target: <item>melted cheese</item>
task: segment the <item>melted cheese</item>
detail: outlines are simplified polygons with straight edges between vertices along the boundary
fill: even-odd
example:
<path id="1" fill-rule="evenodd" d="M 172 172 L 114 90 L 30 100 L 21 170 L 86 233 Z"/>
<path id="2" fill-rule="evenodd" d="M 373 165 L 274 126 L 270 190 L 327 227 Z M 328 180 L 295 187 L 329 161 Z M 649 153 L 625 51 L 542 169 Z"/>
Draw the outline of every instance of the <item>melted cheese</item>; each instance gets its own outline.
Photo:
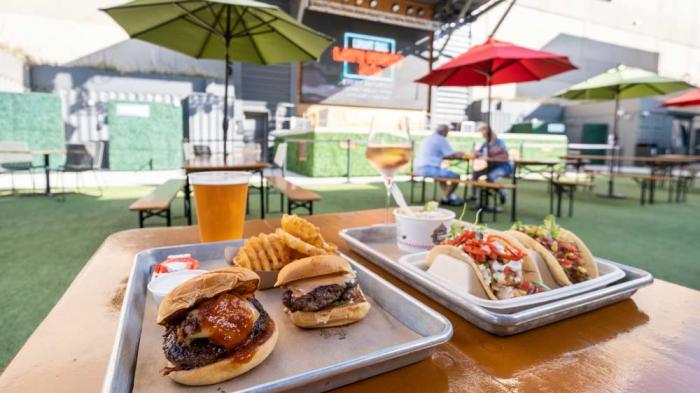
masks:
<path id="1" fill-rule="evenodd" d="M 345 273 L 343 274 L 337 274 L 320 276 L 296 281 L 288 284 L 287 287 L 292 290 L 292 295 L 298 297 L 310 292 L 321 286 L 332 285 L 337 285 L 344 286 L 346 282 L 350 282 L 354 281 L 355 277 L 354 273 Z"/>

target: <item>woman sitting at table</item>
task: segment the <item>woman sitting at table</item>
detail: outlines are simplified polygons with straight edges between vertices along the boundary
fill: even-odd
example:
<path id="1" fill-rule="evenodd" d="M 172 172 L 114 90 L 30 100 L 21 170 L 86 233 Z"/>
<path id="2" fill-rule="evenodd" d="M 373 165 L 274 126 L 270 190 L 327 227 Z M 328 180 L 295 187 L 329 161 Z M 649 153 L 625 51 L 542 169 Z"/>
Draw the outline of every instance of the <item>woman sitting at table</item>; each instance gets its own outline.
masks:
<path id="1" fill-rule="evenodd" d="M 506 144 L 503 140 L 498 138 L 497 134 L 487 125 L 482 125 L 479 129 L 485 141 L 474 153 L 474 158 L 485 158 L 487 161 L 486 167 L 480 170 L 475 170 L 472 175 L 472 180 L 477 180 L 483 176 L 486 176 L 488 182 L 496 183 L 502 177 L 511 175 L 514 170 L 509 160 L 509 156 Z M 506 200 L 506 191 L 501 189 L 499 193 L 501 204 L 505 204 Z M 470 201 L 476 201 L 476 187 L 472 187 Z M 489 155 L 486 157 L 487 151 Z"/>

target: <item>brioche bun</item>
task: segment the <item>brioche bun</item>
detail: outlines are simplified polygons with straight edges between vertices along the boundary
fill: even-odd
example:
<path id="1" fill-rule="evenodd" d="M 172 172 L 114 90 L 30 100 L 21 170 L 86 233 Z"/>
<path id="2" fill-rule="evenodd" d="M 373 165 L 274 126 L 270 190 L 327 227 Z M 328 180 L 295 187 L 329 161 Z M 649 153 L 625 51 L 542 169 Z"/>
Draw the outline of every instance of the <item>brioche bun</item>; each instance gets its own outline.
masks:
<path id="1" fill-rule="evenodd" d="M 228 292 L 242 295 L 252 293 L 258 288 L 260 278 L 255 272 L 241 267 L 228 267 L 210 271 L 192 278 L 176 287 L 166 295 L 161 302 L 158 310 L 157 323 L 161 325 L 165 325 L 181 316 L 201 301 L 212 298 L 220 294 Z"/>
<path id="2" fill-rule="evenodd" d="M 358 284 L 354 302 L 316 311 L 292 311 L 285 307 L 285 311 L 295 325 L 302 328 L 315 328 L 341 326 L 357 322 L 366 316 L 371 307 L 364 297 Z M 335 274 L 354 274 L 351 266 L 347 260 L 337 255 L 322 255 L 309 257 L 297 260 L 287 265 L 280 270 L 275 286 L 286 286 L 300 280 Z"/>
<path id="3" fill-rule="evenodd" d="M 299 259 L 284 266 L 279 272 L 275 287 L 282 286 L 294 281 L 331 274 L 340 273 L 353 273 L 352 269 L 348 261 L 341 257 L 336 255 L 322 255 L 320 256 L 315 256 Z"/>
<path id="4" fill-rule="evenodd" d="M 262 343 L 255 348 L 252 357 L 242 360 L 238 360 L 234 357 L 225 358 L 214 363 L 208 365 L 187 370 L 183 370 L 171 372 L 168 376 L 175 381 L 181 384 L 194 386 L 215 384 L 227 380 L 234 378 L 252 369 L 264 361 L 272 352 L 276 344 L 278 337 L 278 329 L 270 319 L 271 331 L 271 335 Z"/>
<path id="5" fill-rule="evenodd" d="M 315 328 L 330 327 L 346 325 L 356 322 L 364 318 L 370 310 L 371 306 L 364 298 L 362 302 L 344 305 L 314 312 L 308 312 L 300 311 L 292 312 L 285 307 L 285 312 L 288 314 L 294 325 L 303 328 Z"/>

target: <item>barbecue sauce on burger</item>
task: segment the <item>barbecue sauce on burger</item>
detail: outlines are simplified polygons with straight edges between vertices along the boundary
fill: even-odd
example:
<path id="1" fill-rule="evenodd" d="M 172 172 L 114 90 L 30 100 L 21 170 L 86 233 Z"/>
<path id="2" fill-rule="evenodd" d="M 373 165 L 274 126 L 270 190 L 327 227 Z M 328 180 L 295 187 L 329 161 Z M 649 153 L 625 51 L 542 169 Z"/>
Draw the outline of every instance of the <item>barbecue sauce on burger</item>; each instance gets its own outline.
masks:
<path id="1" fill-rule="evenodd" d="M 223 347 L 230 350 L 243 342 L 252 331 L 253 325 L 259 314 L 248 302 L 235 295 L 229 294 L 223 294 L 217 298 L 206 301 L 196 310 L 201 316 L 201 331 L 208 332 L 208 337 L 210 341 Z"/>
<path id="2" fill-rule="evenodd" d="M 257 347 L 271 335 L 272 323 L 262 306 L 254 297 L 242 297 L 228 292 L 214 298 L 206 300 L 192 308 L 185 317 L 166 327 L 163 346 L 166 357 L 174 366 L 163 369 L 165 375 L 173 371 L 190 369 L 204 366 L 225 358 L 238 362 L 248 361 L 253 355 Z"/>

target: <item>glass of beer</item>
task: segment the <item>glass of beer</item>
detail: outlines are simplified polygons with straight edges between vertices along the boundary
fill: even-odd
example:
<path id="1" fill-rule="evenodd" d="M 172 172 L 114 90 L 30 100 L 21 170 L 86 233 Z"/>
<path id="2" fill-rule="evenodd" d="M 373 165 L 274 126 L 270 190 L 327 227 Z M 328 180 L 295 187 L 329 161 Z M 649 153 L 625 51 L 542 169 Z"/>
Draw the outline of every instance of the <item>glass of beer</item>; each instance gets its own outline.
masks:
<path id="1" fill-rule="evenodd" d="M 245 217 L 249 181 L 251 174 L 246 172 L 222 171 L 205 172 L 193 173 L 189 175 L 189 181 L 194 191 L 200 238 L 200 242 L 209 242 L 229 240 L 240 240 L 243 236 L 243 229 Z"/>

